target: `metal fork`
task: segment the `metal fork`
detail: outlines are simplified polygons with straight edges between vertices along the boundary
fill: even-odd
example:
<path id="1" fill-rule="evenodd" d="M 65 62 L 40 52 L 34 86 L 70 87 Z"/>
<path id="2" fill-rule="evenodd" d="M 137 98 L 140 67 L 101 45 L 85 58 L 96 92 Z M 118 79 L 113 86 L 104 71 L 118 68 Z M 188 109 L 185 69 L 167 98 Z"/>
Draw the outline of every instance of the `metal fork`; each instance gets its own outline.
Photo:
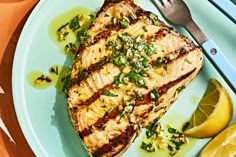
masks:
<path id="1" fill-rule="evenodd" d="M 184 2 L 183 0 L 160 0 L 161 2 L 156 1 L 158 0 L 152 0 L 162 14 L 166 19 L 174 24 L 180 25 L 184 27 L 192 36 L 196 41 L 203 49 L 204 54 L 217 70 L 221 75 L 222 77 L 233 91 L 236 95 L 236 72 L 234 68 L 220 50 L 213 41 L 213 40 L 209 39 L 205 34 L 198 26 L 194 21 L 191 16 L 190 10 Z"/>

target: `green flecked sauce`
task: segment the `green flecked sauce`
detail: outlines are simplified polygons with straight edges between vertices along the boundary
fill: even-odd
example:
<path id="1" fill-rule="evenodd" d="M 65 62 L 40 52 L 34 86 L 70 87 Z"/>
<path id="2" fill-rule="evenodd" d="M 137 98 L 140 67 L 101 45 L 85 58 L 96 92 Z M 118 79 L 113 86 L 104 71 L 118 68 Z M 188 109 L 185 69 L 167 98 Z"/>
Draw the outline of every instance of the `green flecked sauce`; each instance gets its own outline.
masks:
<path id="1" fill-rule="evenodd" d="M 90 15 L 95 15 L 93 11 L 89 9 L 84 7 L 79 6 L 74 8 L 73 8 L 55 17 L 51 22 L 49 26 L 49 34 L 51 38 L 58 46 L 61 52 L 65 53 L 65 45 L 69 43 L 76 43 L 77 41 L 77 32 L 83 30 L 87 29 L 90 25 L 93 19 L 93 18 L 90 17 Z M 84 19 L 84 21 L 80 28 L 75 31 L 72 29 L 68 29 L 68 34 L 65 38 L 65 40 L 59 40 L 59 36 L 57 30 L 62 26 L 69 22 L 75 17 L 78 15 L 83 15 Z"/>
<path id="2" fill-rule="evenodd" d="M 138 142 L 137 141 L 136 149 L 140 157 L 146 157 L 144 156 L 153 157 L 161 156 L 166 157 L 170 156 L 177 157 L 181 157 L 186 156 L 190 149 L 191 150 L 192 150 L 199 140 L 199 139 L 187 137 L 188 141 L 189 142 L 180 146 L 180 150 L 174 155 L 170 155 L 170 152 L 167 147 L 162 145 L 162 146 L 158 145 L 160 144 L 160 139 L 155 140 L 149 139 L 147 139 L 145 134 L 142 134 L 140 138 Z M 186 117 L 179 113 L 173 112 L 170 114 L 165 115 L 165 119 L 159 122 L 162 124 L 162 129 L 164 130 L 163 134 L 163 138 L 164 136 L 166 142 L 163 143 L 168 143 L 170 138 L 172 135 L 167 130 L 168 125 L 182 132 L 182 127 L 183 125 L 186 121 Z M 154 144 L 156 146 L 156 150 L 152 152 L 149 152 L 144 149 L 141 148 L 142 142 L 148 143 L 153 142 L 153 146 Z M 171 125 L 173 124 L 174 126 Z M 159 146 L 161 147 L 160 149 Z"/>
<path id="3" fill-rule="evenodd" d="M 171 152 L 167 149 L 158 149 L 154 152 L 148 152 L 140 147 L 141 146 L 141 142 L 137 144 L 137 150 L 140 157 L 144 157 L 148 156 L 149 157 L 166 157 L 170 156 L 171 157 L 171 155 L 168 153 Z M 189 138 L 189 143 L 183 145 L 179 151 L 179 152 L 172 156 L 174 157 L 181 157 L 186 156 L 186 155 L 189 151 L 189 150 L 193 149 L 193 148 L 196 144 L 198 140 L 193 138 Z M 157 143 L 157 142 L 155 143 L 155 142 L 154 140 L 154 144 L 158 144 Z"/>
<path id="4" fill-rule="evenodd" d="M 43 72 L 38 70 L 36 70 L 29 72 L 27 78 L 30 85 L 36 89 L 46 89 L 46 88 L 54 86 L 60 94 L 61 93 L 62 93 L 63 82 L 61 80 L 65 75 L 68 70 L 68 67 L 66 67 L 59 65 L 54 65 L 50 67 L 49 68 L 47 72 Z M 41 79 L 44 78 L 46 79 Z M 47 80 L 46 78 L 47 76 Z M 55 70 L 52 70 L 53 69 Z"/>
<path id="5" fill-rule="evenodd" d="M 79 45 L 77 39 L 78 39 L 77 35 L 79 31 L 83 31 L 87 29 L 90 25 L 95 15 L 95 13 L 91 10 L 87 8 L 79 6 L 77 6 L 55 17 L 51 22 L 48 29 L 48 34 L 49 32 L 50 37 L 55 43 L 55 45 L 57 45 L 59 49 L 58 53 L 62 53 L 68 56 L 69 57 L 74 57 L 74 54 L 68 53 L 65 48 L 69 43 L 71 44 L 75 44 L 75 51 Z M 28 73 L 27 78 L 28 83 L 33 87 L 36 89 L 45 89 L 54 86 L 57 90 L 58 93 L 63 94 L 62 90 L 65 82 L 61 81 L 69 70 L 69 68 L 61 65 L 49 65 L 49 67 L 48 71 L 43 72 L 36 69 Z M 64 25 L 68 26 L 67 32 L 67 36 L 66 34 L 64 41 L 59 38 L 58 30 Z M 75 27 L 76 26 L 71 24 L 76 19 L 74 18 L 78 16 L 83 18 L 79 18 L 80 22 L 80 26 L 75 29 Z M 54 68 L 54 72 L 51 71 L 51 68 Z M 71 26 L 74 26 L 74 27 L 71 28 Z"/>

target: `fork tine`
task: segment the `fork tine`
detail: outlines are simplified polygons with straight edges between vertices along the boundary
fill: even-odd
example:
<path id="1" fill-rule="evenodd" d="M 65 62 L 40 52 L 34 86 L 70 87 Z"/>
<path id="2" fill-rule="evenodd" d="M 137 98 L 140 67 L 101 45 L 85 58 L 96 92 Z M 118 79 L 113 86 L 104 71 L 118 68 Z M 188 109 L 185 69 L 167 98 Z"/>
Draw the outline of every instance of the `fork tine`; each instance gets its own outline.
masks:
<path id="1" fill-rule="evenodd" d="M 172 1 L 170 0 L 162 0 L 163 5 L 166 6 Z"/>
<path id="2" fill-rule="evenodd" d="M 160 0 L 162 4 L 161 4 L 156 0 L 152 0 L 156 6 L 157 6 L 159 10 L 162 10 L 163 8 L 163 4 L 162 0 Z"/>

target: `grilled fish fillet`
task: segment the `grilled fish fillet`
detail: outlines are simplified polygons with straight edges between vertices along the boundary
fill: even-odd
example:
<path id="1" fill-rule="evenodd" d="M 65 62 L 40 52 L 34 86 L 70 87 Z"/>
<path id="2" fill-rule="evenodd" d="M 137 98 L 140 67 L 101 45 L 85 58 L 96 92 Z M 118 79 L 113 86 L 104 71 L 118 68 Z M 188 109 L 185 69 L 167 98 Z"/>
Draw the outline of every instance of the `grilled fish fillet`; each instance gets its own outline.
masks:
<path id="1" fill-rule="evenodd" d="M 91 37 L 81 43 L 77 55 L 74 60 L 71 78 L 71 84 L 69 89 L 68 108 L 75 130 L 82 140 L 90 155 L 96 157 L 103 157 L 118 156 L 122 155 L 138 135 L 142 128 L 146 126 L 155 119 L 162 117 L 171 105 L 178 97 L 181 92 L 190 82 L 197 75 L 203 64 L 202 50 L 186 37 L 178 33 L 158 19 L 153 13 L 144 10 L 138 6 L 131 0 L 105 0 L 104 4 L 97 14 L 95 19 L 87 32 Z"/>

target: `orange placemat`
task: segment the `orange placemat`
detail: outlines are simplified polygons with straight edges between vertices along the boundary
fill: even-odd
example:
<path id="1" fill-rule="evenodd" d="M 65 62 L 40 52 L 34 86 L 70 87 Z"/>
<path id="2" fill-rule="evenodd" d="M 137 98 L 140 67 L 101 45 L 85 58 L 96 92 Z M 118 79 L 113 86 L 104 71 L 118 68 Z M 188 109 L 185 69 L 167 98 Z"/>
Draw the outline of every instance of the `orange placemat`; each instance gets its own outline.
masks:
<path id="1" fill-rule="evenodd" d="M 0 157 L 33 157 L 34 155 L 32 151 L 26 141 L 22 133 L 17 120 L 14 108 L 12 95 L 11 80 L 12 66 L 14 54 L 17 42 L 22 29 L 29 14 L 34 5 L 39 1 L 37 0 L 0 0 L 0 64 L 0 85 L 5 93 L 0 95 L 0 117 L 9 133 L 13 139 L 13 141 L 9 138 L 6 132 L 0 126 Z"/>

